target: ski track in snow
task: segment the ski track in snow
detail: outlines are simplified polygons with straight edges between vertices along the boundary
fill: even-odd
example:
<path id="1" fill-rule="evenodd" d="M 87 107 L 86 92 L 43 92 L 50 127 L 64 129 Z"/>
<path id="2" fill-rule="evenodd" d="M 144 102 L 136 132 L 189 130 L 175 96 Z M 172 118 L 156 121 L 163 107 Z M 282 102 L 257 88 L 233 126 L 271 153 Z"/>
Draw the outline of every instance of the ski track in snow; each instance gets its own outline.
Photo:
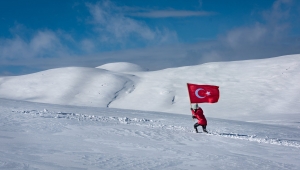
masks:
<path id="1" fill-rule="evenodd" d="M 143 118 L 130 118 L 126 117 L 104 116 L 100 116 L 84 114 L 73 113 L 61 112 L 52 112 L 45 109 L 41 111 L 35 110 L 12 110 L 13 113 L 19 114 L 23 114 L 28 115 L 34 117 L 48 118 L 61 119 L 69 119 L 79 121 L 95 121 L 103 123 L 107 122 L 119 124 L 117 123 L 140 126 L 145 126 L 151 128 L 160 128 L 166 130 L 179 131 L 191 133 L 194 133 L 194 130 L 189 127 L 182 126 L 178 125 L 173 125 L 167 124 L 168 122 L 164 120 L 154 120 Z M 204 133 L 199 133 L 202 135 L 210 135 L 229 138 L 261 143 L 277 145 L 300 148 L 300 141 L 294 140 L 296 141 L 283 139 L 264 137 L 260 137 L 257 135 L 247 135 L 235 133 L 224 133 L 216 131 L 210 131 L 208 134 Z"/>

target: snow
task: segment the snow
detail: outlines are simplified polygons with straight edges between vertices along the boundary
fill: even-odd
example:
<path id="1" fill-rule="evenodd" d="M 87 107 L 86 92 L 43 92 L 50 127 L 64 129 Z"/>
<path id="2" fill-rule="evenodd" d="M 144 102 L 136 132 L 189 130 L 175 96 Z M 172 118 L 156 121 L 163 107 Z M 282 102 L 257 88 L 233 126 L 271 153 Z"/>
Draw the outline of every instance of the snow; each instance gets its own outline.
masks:
<path id="1" fill-rule="evenodd" d="M 110 63 L 106 64 L 96 67 L 97 68 L 105 69 L 110 71 L 119 72 L 139 72 L 146 71 L 146 69 L 142 68 L 142 67 L 132 63 L 124 62 L 117 62 L 115 63 Z"/>
<path id="2" fill-rule="evenodd" d="M 73 67 L 69 67 L 67 68 L 63 68 L 53 69 L 41 72 L 23 76 L 0 78 L 1 86 L 0 91 L 0 95 L 6 98 L 38 102 L 47 103 L 70 105 L 97 106 L 106 107 L 109 103 L 113 101 L 118 94 L 117 90 L 128 91 L 132 88 L 134 77 L 126 74 L 110 72 L 102 69 Z"/>
<path id="3" fill-rule="evenodd" d="M 290 55 L 273 58 L 257 60 L 209 63 L 200 65 L 166 69 L 152 72 L 138 69 L 128 69 L 114 70 L 102 67 L 94 68 L 73 67 L 53 69 L 27 75 L 10 77 L 0 77 L 0 169 L 202 169 L 300 169 L 299 159 L 300 155 L 300 108 L 299 104 L 300 98 L 300 55 Z M 201 104 L 208 121 L 207 128 L 210 134 L 201 133 L 197 134 L 192 130 L 194 122 L 191 118 L 190 107 L 187 90 L 186 83 L 219 85 L 221 96 L 218 103 L 212 104 Z M 122 67 L 121 63 L 112 63 L 111 68 Z"/>

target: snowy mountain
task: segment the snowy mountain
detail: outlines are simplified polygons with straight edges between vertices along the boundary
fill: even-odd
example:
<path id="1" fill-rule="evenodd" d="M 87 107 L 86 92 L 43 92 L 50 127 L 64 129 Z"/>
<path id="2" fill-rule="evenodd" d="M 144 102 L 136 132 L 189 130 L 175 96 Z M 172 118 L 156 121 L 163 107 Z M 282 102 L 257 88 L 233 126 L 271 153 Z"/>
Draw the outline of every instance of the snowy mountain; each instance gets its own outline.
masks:
<path id="1" fill-rule="evenodd" d="M 189 110 L 190 106 L 187 91 L 186 83 L 204 84 L 208 84 L 220 86 L 221 97 L 218 103 L 214 104 L 201 104 L 205 111 L 210 117 L 236 119 L 242 115 L 253 121 L 258 117 L 263 115 L 292 114 L 298 114 L 300 109 L 299 103 L 300 99 L 299 93 L 300 89 L 299 83 L 300 77 L 300 55 L 291 55 L 267 59 L 243 61 L 210 63 L 194 66 L 181 67 L 149 72 L 144 72 L 143 69 L 136 65 L 128 63 L 114 63 L 108 64 L 94 68 L 86 68 L 74 67 L 53 69 L 23 76 L 7 77 L 0 78 L 0 94 L 1 98 L 65 105 L 104 107 L 165 112 L 183 114 L 190 114 Z"/>
<path id="2" fill-rule="evenodd" d="M 195 66 L 191 66 L 154 71 L 148 71 L 136 65 L 129 63 L 112 63 L 94 68 L 73 67 L 53 69 L 27 75 L 10 77 L 0 77 L 0 169 L 134 169 L 264 169 L 299 169 L 300 145 L 300 96 L 300 55 L 291 55 L 267 59 L 243 61 L 210 63 Z M 190 106 L 186 83 L 220 85 L 220 99 L 218 103 L 212 104 L 201 104 L 208 121 L 208 128 L 209 134 L 199 133 L 194 133 L 193 126 L 195 122 L 191 119 Z"/>

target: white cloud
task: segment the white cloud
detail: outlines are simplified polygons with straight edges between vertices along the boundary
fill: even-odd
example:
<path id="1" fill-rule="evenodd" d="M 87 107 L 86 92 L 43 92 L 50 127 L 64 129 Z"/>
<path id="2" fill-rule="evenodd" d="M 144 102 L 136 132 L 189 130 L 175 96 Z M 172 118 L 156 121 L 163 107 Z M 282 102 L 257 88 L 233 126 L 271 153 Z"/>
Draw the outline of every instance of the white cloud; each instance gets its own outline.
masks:
<path id="1" fill-rule="evenodd" d="M 262 17 L 266 22 L 257 22 L 250 26 L 245 26 L 241 27 L 231 30 L 226 34 L 225 38 L 221 38 L 228 44 L 233 48 L 244 46 L 248 46 L 252 44 L 269 43 L 267 42 L 275 43 L 280 41 L 287 34 L 288 30 L 290 24 L 288 19 L 290 15 L 290 9 L 292 4 L 292 0 L 276 0 L 273 4 L 270 10 L 262 11 Z"/>
<path id="2" fill-rule="evenodd" d="M 292 4 L 293 6 L 293 1 L 291 0 L 278 0 L 273 3 L 271 10 L 264 11 L 263 14 L 264 19 L 266 19 L 269 23 L 274 24 L 276 24 L 281 21 L 288 18 L 290 15 L 290 9 Z"/>
<path id="3" fill-rule="evenodd" d="M 237 47 L 246 43 L 257 43 L 257 42 L 262 40 L 267 33 L 267 28 L 264 26 L 258 23 L 251 27 L 244 27 L 235 29 L 228 32 L 226 36 L 226 40 L 225 41 L 232 47 Z"/>
<path id="4" fill-rule="evenodd" d="M 293 20 L 290 19 L 291 8 L 293 7 L 293 1 L 289 0 L 276 0 L 270 9 L 260 13 L 263 21 L 259 22 L 256 22 L 251 25 L 238 27 L 229 31 L 226 34 L 218 36 L 220 37 L 214 41 L 207 43 L 200 43 L 199 46 L 206 48 L 201 48 L 198 51 L 198 55 L 200 59 L 200 63 L 203 62 L 213 61 L 230 60 L 239 60 L 272 57 L 283 55 L 298 53 L 300 52 L 300 44 L 291 42 L 287 38 L 289 33 L 289 29 L 291 25 L 295 24 Z M 284 45 L 288 43 L 291 45 Z M 209 44 L 211 45 L 204 45 Z"/>
<path id="5" fill-rule="evenodd" d="M 46 53 L 48 52 L 52 53 L 54 49 L 55 50 L 60 49 L 61 45 L 59 38 L 52 32 L 50 31 L 38 31 L 38 32 L 33 38 L 30 42 L 29 45 L 30 51 L 32 51 L 33 55 L 37 55 L 42 56 Z"/>
<path id="6" fill-rule="evenodd" d="M 165 43 L 177 41 L 177 36 L 176 32 L 169 30 L 165 28 L 161 29 L 157 28 L 150 28 L 146 23 L 126 16 L 125 13 L 128 8 L 124 8 L 115 6 L 114 4 L 109 1 L 104 1 L 103 3 L 91 4 L 87 4 L 87 5 L 92 16 L 92 22 L 101 40 L 111 43 L 119 43 L 123 44 L 130 43 L 128 44 L 137 43 L 143 43 L 147 44 L 156 43 L 160 43 L 164 42 Z"/>
<path id="7" fill-rule="evenodd" d="M 213 15 L 217 14 L 213 12 L 201 11 L 195 11 L 177 10 L 155 10 L 153 11 L 143 12 L 139 12 L 130 14 L 130 15 L 135 16 L 142 17 L 155 18 L 159 18 L 176 17 L 184 17 L 201 16 L 206 16 Z"/>
<path id="8" fill-rule="evenodd" d="M 27 41 L 23 38 L 19 36 L 15 36 L 14 38 L 10 39 L 1 39 L 0 42 L 1 46 L 0 47 L 0 57 L 3 59 L 8 59 L 27 58 L 31 58 L 52 57 L 58 57 L 62 55 L 66 54 L 66 48 L 61 44 L 61 40 L 59 38 L 54 32 L 46 30 L 47 31 L 38 31 Z"/>
<path id="9" fill-rule="evenodd" d="M 282 36 L 282 32 L 283 34 L 290 26 L 292 21 L 289 20 L 290 16 L 290 11 L 293 5 L 293 1 L 291 0 L 278 0 L 274 2 L 271 9 L 263 12 L 263 17 L 265 20 L 268 27 L 271 32 L 272 30 L 273 37 L 276 38 Z"/>
<path id="10" fill-rule="evenodd" d="M 81 46 L 80 44 L 81 49 L 82 49 L 87 52 L 88 52 L 88 53 L 93 51 L 95 49 L 95 45 L 93 41 L 88 39 L 85 39 L 81 41 Z"/>
<path id="11" fill-rule="evenodd" d="M 13 39 L 9 39 L 1 40 L 0 42 L 1 46 L 0 47 L 0 52 L 1 58 L 5 58 L 12 59 L 18 57 L 18 56 L 22 56 L 27 57 L 25 56 L 30 56 L 28 49 L 28 44 L 21 39 L 20 37 L 17 37 Z"/>

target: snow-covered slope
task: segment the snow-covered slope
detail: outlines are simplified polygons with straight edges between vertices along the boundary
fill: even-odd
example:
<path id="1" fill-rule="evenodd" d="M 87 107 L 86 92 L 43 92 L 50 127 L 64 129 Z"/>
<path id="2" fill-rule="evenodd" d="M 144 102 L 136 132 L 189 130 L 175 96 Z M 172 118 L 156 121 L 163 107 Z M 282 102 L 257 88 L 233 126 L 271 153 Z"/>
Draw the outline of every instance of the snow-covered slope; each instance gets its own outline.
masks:
<path id="1" fill-rule="evenodd" d="M 190 116 L 185 115 L 156 112 L 103 108 L 54 105 L 0 99 L 0 169 L 7 170 L 13 169 L 24 170 L 30 169 L 41 170 L 49 169 L 54 170 L 92 169 L 117 170 L 163 169 L 168 170 L 180 169 L 184 170 L 205 169 L 211 170 L 218 169 L 229 170 L 236 169 L 255 170 L 259 169 L 272 170 L 276 169 L 285 170 L 298 170 L 300 166 L 299 158 L 300 140 L 299 127 L 283 126 L 280 121 L 277 125 L 271 125 L 209 118 L 208 130 L 211 134 L 193 133 L 193 122 Z"/>
<path id="2" fill-rule="evenodd" d="M 137 79 L 135 76 L 107 71 L 102 69 L 74 67 L 69 67 L 67 68 L 63 68 L 53 69 L 23 76 L 1 78 L 0 81 L 1 86 L 0 89 L 0 94 L 2 98 L 8 98 L 13 99 L 48 103 L 70 105 L 92 106 L 109 107 L 109 104 L 115 100 L 117 96 L 121 96 L 125 93 L 130 93 L 134 88 L 134 83 Z"/>
<path id="3" fill-rule="evenodd" d="M 207 115 L 214 117 L 236 119 L 237 117 L 244 116 L 248 119 L 256 119 L 257 117 L 268 118 L 275 114 L 300 114 L 300 55 L 292 55 L 274 58 L 258 60 L 210 63 L 194 66 L 167 69 L 148 73 L 137 73 L 136 75 L 142 79 L 135 90 L 129 95 L 125 96 L 117 102 L 112 104 L 112 107 L 159 111 L 185 114 L 189 114 L 189 99 L 188 97 L 186 83 L 209 84 L 220 86 L 220 99 L 218 103 L 214 104 L 201 104 Z M 131 103 L 142 103 L 138 105 L 132 106 Z"/>
<path id="4" fill-rule="evenodd" d="M 135 64 L 130 63 L 126 62 L 118 62 L 116 63 L 110 63 L 106 64 L 96 67 L 97 68 L 105 69 L 110 71 L 121 72 L 136 72 L 145 71 L 147 70 Z"/>
<path id="5" fill-rule="evenodd" d="M 91 106 L 132 109 L 176 113 L 190 115 L 189 109 L 190 105 L 187 90 L 186 83 L 205 84 L 219 85 L 221 94 L 219 102 L 215 104 L 202 104 L 205 114 L 210 117 L 233 119 L 245 119 L 255 121 L 259 121 L 267 119 L 283 114 L 300 114 L 300 54 L 266 59 L 243 61 L 210 63 L 194 66 L 174 68 L 150 72 L 132 72 L 128 73 L 129 69 L 123 69 L 126 73 L 115 72 L 118 70 L 108 71 L 117 67 L 109 64 L 100 68 L 62 68 L 49 70 L 28 75 L 12 77 L 4 77 L 0 78 L 0 94 L 1 98 L 13 99 L 66 105 Z M 100 69 L 107 68 L 107 70 Z"/>

